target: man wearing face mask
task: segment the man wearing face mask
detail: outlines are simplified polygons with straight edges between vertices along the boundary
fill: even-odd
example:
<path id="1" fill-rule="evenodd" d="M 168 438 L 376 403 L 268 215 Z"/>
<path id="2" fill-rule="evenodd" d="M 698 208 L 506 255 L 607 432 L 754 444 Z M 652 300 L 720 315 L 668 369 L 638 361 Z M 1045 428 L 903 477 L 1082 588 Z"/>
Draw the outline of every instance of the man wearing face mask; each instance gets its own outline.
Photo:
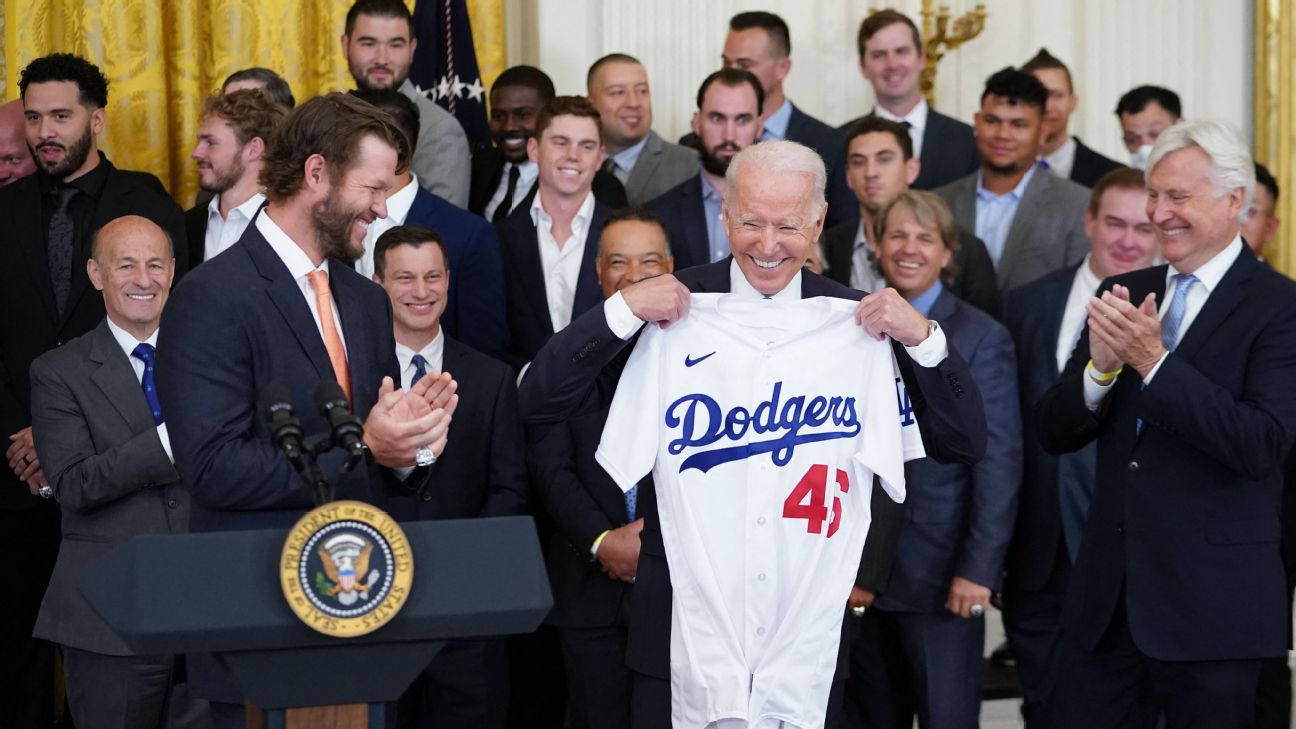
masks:
<path id="1" fill-rule="evenodd" d="M 1174 91 L 1161 87 L 1145 85 L 1131 90 L 1121 97 L 1115 111 L 1121 125 L 1124 145 L 1130 154 L 1130 165 L 1136 169 L 1145 169 L 1153 145 L 1161 133 L 1181 119 L 1181 105 L 1179 97 Z"/>

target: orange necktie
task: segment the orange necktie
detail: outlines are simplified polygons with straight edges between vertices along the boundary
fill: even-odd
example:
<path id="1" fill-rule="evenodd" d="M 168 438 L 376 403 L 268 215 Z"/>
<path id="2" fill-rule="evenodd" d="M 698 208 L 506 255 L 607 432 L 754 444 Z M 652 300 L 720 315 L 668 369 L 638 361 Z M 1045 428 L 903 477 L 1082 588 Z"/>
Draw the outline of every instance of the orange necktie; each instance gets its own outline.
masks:
<path id="1" fill-rule="evenodd" d="M 349 369 L 345 350 L 334 318 L 327 272 L 316 270 L 307 275 L 314 290 L 324 341 L 337 381 L 349 400 L 351 396 Z"/>

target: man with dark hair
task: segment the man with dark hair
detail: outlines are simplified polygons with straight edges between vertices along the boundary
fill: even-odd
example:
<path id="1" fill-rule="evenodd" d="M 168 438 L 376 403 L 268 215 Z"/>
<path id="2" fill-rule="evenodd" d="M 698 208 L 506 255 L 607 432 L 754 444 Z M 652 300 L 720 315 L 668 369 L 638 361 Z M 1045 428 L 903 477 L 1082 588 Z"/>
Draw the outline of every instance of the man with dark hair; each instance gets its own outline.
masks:
<path id="1" fill-rule="evenodd" d="M 537 164 L 537 193 L 527 209 L 511 215 L 497 225 L 505 267 L 507 317 L 512 340 L 512 360 L 519 367 L 530 361 L 551 335 L 600 302 L 594 263 L 597 251 L 592 242 L 597 241 L 610 210 L 593 196 L 590 185 L 604 151 L 600 111 L 584 97 L 558 96 L 540 109 L 534 137 L 527 141 L 528 158 Z"/>
<path id="2" fill-rule="evenodd" d="M 1089 190 L 1077 184 L 1040 170 L 1037 163 L 1047 91 L 1041 82 L 1029 73 L 1008 67 L 988 77 L 981 99 L 981 109 L 975 116 L 975 135 L 981 160 L 980 171 L 935 190 L 948 203 L 957 223 L 972 232 L 984 242 L 994 263 L 1000 288 L 1006 291 L 1057 269 L 1078 263 L 1088 248 L 1083 225 Z"/>
<path id="3" fill-rule="evenodd" d="M 133 213 L 162 226 L 177 246 L 177 275 L 188 267 L 182 213 L 153 175 L 116 169 L 97 148 L 97 138 L 107 120 L 108 81 L 98 68 L 78 56 L 60 53 L 35 59 L 21 71 L 18 83 L 26 121 L 26 142 L 35 157 L 38 172 L 0 189 L 0 245 L 9 257 L 0 270 L 0 307 L 11 314 L 0 321 L 0 432 L 8 437 L 8 467 L 0 475 L 0 524 L 13 540 L 12 565 L 0 625 L 0 703 L 17 726 L 52 722 L 53 651 L 50 644 L 31 638 L 32 625 L 59 546 L 58 507 L 36 495 L 47 483 L 31 436 L 29 370 L 35 357 L 93 329 L 105 316 L 103 298 L 91 286 L 86 267 L 94 233 L 114 218 Z"/>
<path id="4" fill-rule="evenodd" d="M 253 67 L 232 72 L 222 84 L 222 94 L 229 94 L 235 91 L 248 89 L 262 91 L 273 101 L 290 110 L 295 107 L 296 101 L 286 80 L 270 69 L 262 67 Z"/>
<path id="5" fill-rule="evenodd" d="M 761 129 L 759 141 L 785 139 L 800 143 L 815 150 L 824 158 L 828 171 L 828 226 L 852 216 L 853 200 L 845 184 L 840 132 L 796 107 L 784 94 L 783 83 L 792 66 L 790 33 L 786 22 L 776 14 L 764 11 L 749 11 L 736 14 L 731 19 L 722 54 L 723 67 L 749 71 L 757 78 L 764 92 L 761 107 Z"/>
<path id="6" fill-rule="evenodd" d="M 198 134 L 198 142 L 190 156 L 197 164 L 200 188 L 214 195 L 209 203 L 191 208 L 185 215 L 191 265 L 196 265 L 215 256 L 235 243 L 264 203 L 266 197 L 261 193 L 260 173 L 267 144 L 274 129 L 289 110 L 264 93 L 246 89 L 208 98 L 204 104 Z"/>
<path id="7" fill-rule="evenodd" d="M 1131 156 L 1131 166 L 1137 169 L 1144 169 L 1153 144 L 1162 132 L 1180 120 L 1182 113 L 1179 96 L 1171 90 L 1159 86 L 1144 85 L 1131 90 L 1119 99 L 1115 112 L 1120 122 L 1124 144 Z"/>
<path id="8" fill-rule="evenodd" d="M 22 101 L 19 99 L 0 105 L 0 187 L 4 187 L 35 172 L 36 166 L 26 142 L 25 122 Z"/>
<path id="9" fill-rule="evenodd" d="M 361 89 L 395 89 L 417 103 L 419 111 L 419 131 L 410 165 L 422 187 L 461 208 L 467 208 L 470 171 L 469 149 L 466 134 L 457 119 L 417 90 L 408 77 L 417 43 L 413 33 L 413 18 L 404 0 L 357 0 L 347 12 L 341 47 L 357 87 Z"/>
<path id="10" fill-rule="evenodd" d="M 307 438 L 330 432 L 329 425 L 314 405 L 314 389 L 320 381 L 337 381 L 363 425 L 368 466 L 341 473 L 342 452 L 320 456 L 322 470 L 336 479 L 336 497 L 382 504 L 384 489 L 421 488 L 428 473 L 414 470 L 418 450 L 435 458 L 444 449 L 449 419 L 456 403 L 450 375 L 430 376 L 408 390 L 400 390 L 390 305 L 382 290 L 346 265 L 359 257 L 366 228 L 386 212 L 386 197 L 396 173 L 406 167 L 410 144 L 390 116 L 347 94 L 334 93 L 312 99 L 292 110 L 271 137 L 262 174 L 268 203 L 236 245 L 197 269 L 177 287 L 163 315 L 156 361 L 158 398 L 166 417 L 176 464 L 193 497 L 190 526 L 195 532 L 288 527 L 314 504 L 312 489 L 297 477 L 287 457 L 273 445 L 256 397 L 270 384 L 286 386 Z M 211 699 L 218 726 L 242 726 L 244 696 L 215 661 L 191 655 L 188 670 L 194 694 Z"/>
<path id="11" fill-rule="evenodd" d="M 728 238 L 720 217 L 723 196 L 726 189 L 725 175 L 729 162 L 737 153 L 760 140 L 761 130 L 760 113 L 764 93 L 758 79 L 750 72 L 735 68 L 724 68 L 709 75 L 700 86 L 697 96 L 698 109 L 692 119 L 693 132 L 702 156 L 702 165 L 698 174 L 663 194 L 648 205 L 661 219 L 666 230 L 675 264 L 680 269 L 721 260 L 729 255 Z"/>
<path id="12" fill-rule="evenodd" d="M 446 264 L 455 270 L 455 277 L 447 279 L 448 292 L 437 326 L 476 350 L 502 360 L 507 356 L 509 337 L 505 317 L 503 273 L 498 237 L 494 228 L 480 217 L 458 208 L 420 186 L 413 171 L 407 169 L 397 174 L 386 201 L 387 215 L 371 223 L 364 237 L 364 251 L 355 264 L 355 271 L 369 277 L 376 272 L 376 250 L 379 239 L 390 229 L 405 225 L 425 226 L 437 230 L 446 249 Z M 349 93 L 390 114 L 398 126 L 412 142 L 418 129 L 418 107 L 401 93 L 387 90 L 358 90 Z"/>
<path id="13" fill-rule="evenodd" d="M 913 156 L 912 141 L 904 127 L 897 122 L 870 114 L 857 122 L 848 130 L 846 143 L 847 181 L 857 203 L 858 215 L 824 231 L 820 241 L 826 266 L 824 275 L 847 286 L 866 292 L 876 291 L 887 286 L 877 266 L 877 243 L 873 222 L 879 210 L 907 189 L 920 173 L 920 161 Z M 994 317 L 999 316 L 1000 294 L 995 278 L 994 267 L 983 242 L 959 226 L 953 256 L 951 293 Z"/>
<path id="14" fill-rule="evenodd" d="M 692 176 L 698 170 L 698 153 L 694 150 L 667 142 L 652 131 L 652 107 L 646 70 L 638 60 L 625 54 L 615 53 L 600 58 L 591 65 L 587 74 L 587 95 L 601 117 L 606 157 L 601 166 L 623 183 L 629 204 L 639 205 L 653 199 Z"/>
<path id="15" fill-rule="evenodd" d="M 1044 115 L 1044 135 L 1039 154 L 1041 159 L 1053 174 L 1090 188 L 1106 173 L 1123 165 L 1092 150 L 1069 132 L 1069 120 L 1080 99 L 1074 92 L 1073 79 L 1067 66 L 1042 47 L 1039 52 L 1020 69 L 1032 73 L 1045 87 L 1048 95 Z"/>
<path id="16" fill-rule="evenodd" d="M 435 230 L 419 225 L 402 225 L 388 229 L 376 242 L 373 279 L 384 288 L 392 304 L 395 345 L 402 387 L 408 390 L 425 377 L 445 372 L 456 378 L 459 403 L 447 437 L 456 444 L 430 467 L 430 479 L 412 488 L 390 492 L 390 513 L 400 521 L 454 519 L 526 514 L 527 487 L 523 432 L 517 409 L 513 370 L 451 337 L 440 324 L 453 278 L 446 244 Z M 449 640 L 401 699 L 399 712 L 410 725 L 469 729 L 502 727 L 508 690 L 503 640 Z"/>
<path id="17" fill-rule="evenodd" d="M 1263 165 L 1257 162 L 1255 166 L 1256 183 L 1255 192 L 1242 224 L 1241 231 L 1243 238 L 1254 253 L 1263 260 L 1265 249 L 1276 236 L 1280 221 L 1275 214 L 1279 195 L 1279 186 L 1271 172 Z"/>
<path id="18" fill-rule="evenodd" d="M 490 127 L 493 145 L 474 150 L 469 210 L 497 223 L 514 210 L 528 207 L 534 194 L 537 171 L 535 164 L 526 157 L 527 140 L 533 137 L 536 121 L 541 107 L 555 96 L 553 84 L 547 74 L 535 67 L 522 65 L 506 69 L 495 81 L 490 92 Z M 592 186 L 595 197 L 611 209 L 619 209 L 627 204 L 624 186 L 614 175 L 601 169 L 595 175 Z"/>
<path id="19" fill-rule="evenodd" d="M 642 479 L 637 496 L 628 499 L 593 458 L 609 411 L 605 407 L 560 423 L 528 427 L 529 456 L 542 508 L 555 526 L 545 550 L 554 594 L 554 607 L 545 622 L 558 630 L 568 686 L 568 709 L 572 729 L 623 729 L 630 726 L 631 678 L 625 660 L 630 598 L 638 563 L 643 518 L 636 505 L 651 502 L 652 478 Z M 656 215 L 644 208 L 631 207 L 612 213 L 602 231 L 596 268 L 604 298 L 637 282 L 674 270 L 665 231 Z"/>
<path id="20" fill-rule="evenodd" d="M 1080 537 L 1094 486 L 1094 449 L 1090 446 L 1077 453 L 1054 456 L 1044 451 L 1036 435 L 1041 427 L 1034 404 L 1058 378 L 1086 323 L 1085 304 L 1106 278 L 1153 265 L 1159 249 L 1155 228 L 1147 213 L 1145 184 L 1142 172 L 1121 166 L 1100 179 L 1093 189 L 1085 215 L 1085 230 L 1091 247 L 1084 260 L 1007 293 L 1004 320 L 1016 344 L 1019 398 L 1024 433 L 1023 474 L 1017 517 L 1005 564 L 1003 619 L 1023 696 L 1022 713 L 1027 729 L 1052 727 L 1053 698 L 1061 677 L 1061 604 L 1080 544 Z"/>
<path id="21" fill-rule="evenodd" d="M 857 37 L 860 70 L 873 89 L 876 104 L 870 113 L 905 125 L 914 143 L 914 155 L 921 160 L 921 172 L 911 187 L 924 190 L 933 189 L 975 171 L 978 166 L 977 148 L 969 125 L 930 109 L 920 89 L 920 76 L 926 61 L 925 51 L 917 26 L 906 15 L 891 9 L 883 9 L 866 17 L 861 23 Z M 858 118 L 842 126 L 843 131 L 856 122 Z"/>

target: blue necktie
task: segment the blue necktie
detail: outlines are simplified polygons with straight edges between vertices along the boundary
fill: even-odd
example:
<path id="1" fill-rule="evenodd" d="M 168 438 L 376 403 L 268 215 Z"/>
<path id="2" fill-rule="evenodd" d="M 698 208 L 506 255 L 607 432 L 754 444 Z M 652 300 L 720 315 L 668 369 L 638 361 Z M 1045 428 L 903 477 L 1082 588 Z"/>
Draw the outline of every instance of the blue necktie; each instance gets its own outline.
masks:
<path id="1" fill-rule="evenodd" d="M 415 372 L 411 382 L 411 387 L 417 384 L 427 373 L 427 360 L 420 354 L 415 354 L 412 359 L 412 363 L 415 368 Z"/>
<path id="2" fill-rule="evenodd" d="M 1163 344 L 1167 350 L 1172 352 L 1176 349 L 1181 325 L 1186 312 L 1187 296 L 1192 287 L 1198 280 L 1193 274 L 1181 274 L 1173 275 L 1176 286 L 1172 300 L 1161 323 L 1161 335 Z"/>
<path id="3" fill-rule="evenodd" d="M 624 494 L 626 508 L 629 522 L 636 519 L 637 495 L 637 484 Z"/>
<path id="4" fill-rule="evenodd" d="M 141 343 L 132 351 L 132 356 L 142 361 L 145 365 L 144 372 L 141 380 L 141 384 L 156 425 L 161 425 L 164 421 L 157 395 L 154 379 L 154 347 L 146 343 Z"/>

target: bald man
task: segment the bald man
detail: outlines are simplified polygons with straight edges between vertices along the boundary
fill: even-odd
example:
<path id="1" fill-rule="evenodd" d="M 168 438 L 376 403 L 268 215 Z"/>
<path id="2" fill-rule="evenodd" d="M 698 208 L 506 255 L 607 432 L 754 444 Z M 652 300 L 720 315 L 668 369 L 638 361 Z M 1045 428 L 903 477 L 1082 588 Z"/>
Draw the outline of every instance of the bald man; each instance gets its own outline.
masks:
<path id="1" fill-rule="evenodd" d="M 26 143 L 24 110 L 22 100 L 15 100 L 0 106 L 0 188 L 36 172 L 36 167 Z"/>

